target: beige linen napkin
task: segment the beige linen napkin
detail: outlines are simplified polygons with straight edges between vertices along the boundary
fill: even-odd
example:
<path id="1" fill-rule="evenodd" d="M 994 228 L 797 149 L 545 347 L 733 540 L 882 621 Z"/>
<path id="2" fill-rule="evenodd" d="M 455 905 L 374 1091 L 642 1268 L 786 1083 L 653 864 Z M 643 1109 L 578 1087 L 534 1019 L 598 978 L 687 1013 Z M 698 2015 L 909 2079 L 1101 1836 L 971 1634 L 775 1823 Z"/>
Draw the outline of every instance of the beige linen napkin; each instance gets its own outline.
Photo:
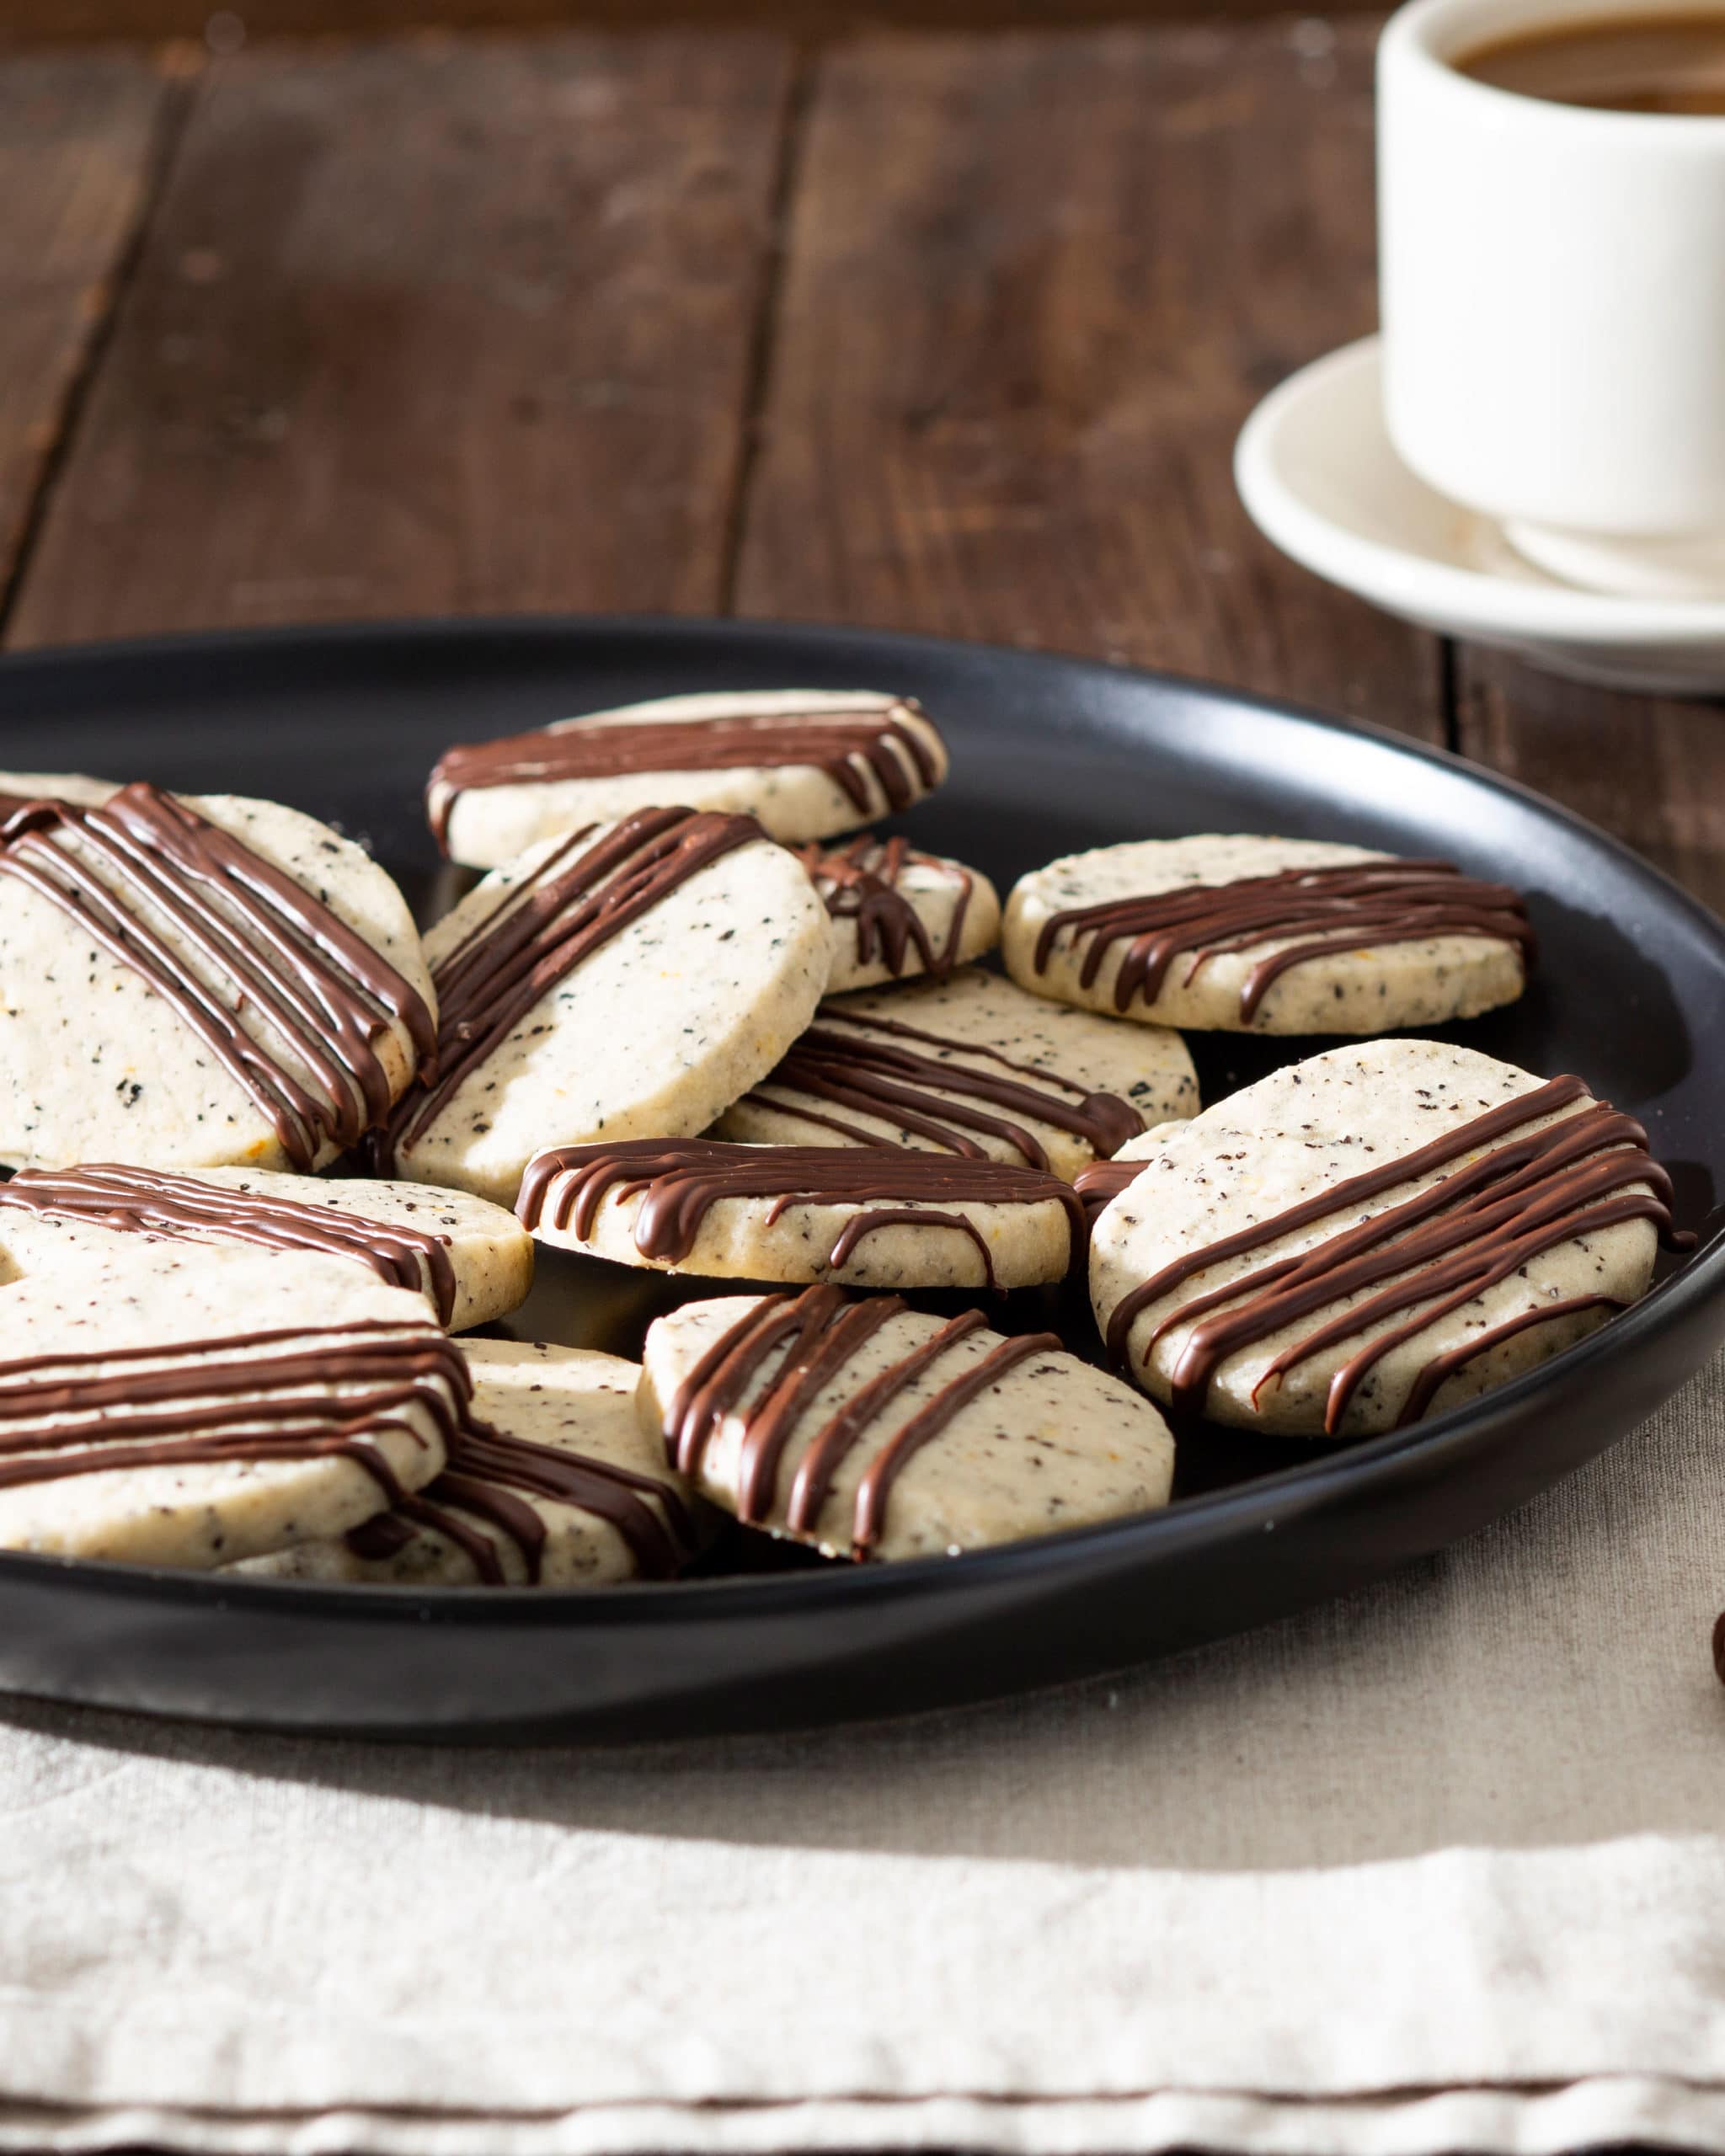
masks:
<path id="1" fill-rule="evenodd" d="M 0 1710 L 0 2147 L 424 2153 L 982 2147 L 1044 2152 L 1210 2148 L 1393 2156 L 1462 2148 L 1535 2152 L 1642 2138 L 1725 2151 L 1725 1695 L 1712 1674 L 1707 1633 L 1725 1591 L 1725 1364 L 1607 1460 L 1502 1526 L 1348 1603 L 1111 1682 L 916 1724 L 620 1752 L 437 1753 L 244 1737 L 17 1704 Z"/>

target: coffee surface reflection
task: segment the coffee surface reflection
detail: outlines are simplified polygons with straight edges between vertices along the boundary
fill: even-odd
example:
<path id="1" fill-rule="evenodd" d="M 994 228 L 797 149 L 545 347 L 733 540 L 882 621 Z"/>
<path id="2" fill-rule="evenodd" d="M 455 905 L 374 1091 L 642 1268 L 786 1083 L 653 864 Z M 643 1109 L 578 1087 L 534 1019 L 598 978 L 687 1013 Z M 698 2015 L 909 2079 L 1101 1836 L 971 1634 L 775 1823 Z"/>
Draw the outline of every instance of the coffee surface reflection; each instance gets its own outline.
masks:
<path id="1" fill-rule="evenodd" d="M 1725 115 L 1725 9 L 1709 12 L 1637 16 L 1544 24 L 1466 51 L 1452 62 L 1458 71 L 1478 81 L 1530 97 L 1599 109 L 1692 116 Z"/>

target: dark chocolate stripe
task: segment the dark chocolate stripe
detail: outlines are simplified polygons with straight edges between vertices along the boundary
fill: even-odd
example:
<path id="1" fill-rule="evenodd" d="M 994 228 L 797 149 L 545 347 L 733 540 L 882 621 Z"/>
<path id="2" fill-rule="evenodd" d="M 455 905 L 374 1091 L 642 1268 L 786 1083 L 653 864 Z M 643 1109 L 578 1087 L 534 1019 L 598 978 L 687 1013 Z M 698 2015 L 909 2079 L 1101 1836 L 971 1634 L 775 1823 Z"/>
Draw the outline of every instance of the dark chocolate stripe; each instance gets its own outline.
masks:
<path id="1" fill-rule="evenodd" d="M 24 883 L 71 916 L 94 942 L 134 971 L 184 1020 L 269 1123 L 292 1166 L 309 1171 L 325 1143 L 350 1147 L 388 1111 L 391 1081 L 375 1045 L 398 1022 L 422 1059 L 432 1051 L 435 1033 L 425 999 L 381 956 L 299 884 L 173 797 L 139 783 L 121 789 L 100 809 L 46 800 L 25 803 L 0 814 L 0 873 Z M 195 970 L 188 953 L 195 952 L 225 989 L 233 1009 Z M 146 909 L 166 917 L 179 946 L 144 918 Z M 309 1086 L 280 1059 L 285 1052 L 306 1068 Z"/>
<path id="2" fill-rule="evenodd" d="M 829 1006 L 759 1087 L 745 1097 L 750 1103 L 836 1130 L 865 1145 L 892 1146 L 895 1142 L 804 1106 L 795 1095 L 888 1119 L 903 1131 L 917 1133 L 936 1147 L 979 1161 L 990 1157 L 971 1133 L 985 1134 L 1012 1147 L 1027 1166 L 1046 1172 L 1050 1166 L 1045 1148 L 1020 1118 L 1065 1130 L 1106 1156 L 1145 1129 L 1143 1118 L 1130 1102 L 1117 1095 L 1090 1091 L 1050 1070 L 1014 1061 L 990 1048 L 878 1017 L 856 1017 Z M 985 1059 L 996 1070 L 948 1059 L 959 1055 Z M 973 1101 L 1007 1111 L 1005 1118 L 968 1104 Z M 921 1045 L 948 1050 L 948 1058 L 920 1054 Z"/>
<path id="3" fill-rule="evenodd" d="M 983 1269 L 983 1284 L 991 1293 L 998 1292 L 999 1283 L 991 1249 L 980 1227 L 962 1214 L 914 1207 L 877 1207 L 854 1218 L 841 1230 L 829 1255 L 829 1264 L 834 1271 L 841 1270 L 869 1234 L 899 1225 L 955 1231 L 965 1236 L 975 1249 Z M 784 1209 L 783 1201 L 769 1214 L 769 1225 Z M 1069 1241 L 1068 1267 L 1073 1244 Z"/>
<path id="4" fill-rule="evenodd" d="M 462 1515 L 474 1516 L 515 1543 L 531 1583 L 541 1579 L 547 1528 L 531 1499 L 569 1505 L 603 1519 L 620 1534 L 644 1577 L 668 1580 L 682 1569 L 695 1550 L 695 1524 L 670 1485 L 605 1460 L 504 1433 L 489 1424 L 472 1421 L 451 1446 L 444 1472 L 421 1492 L 398 1501 L 389 1518 L 440 1532 L 465 1550 L 485 1585 L 503 1585 L 506 1577 L 491 1540 Z M 386 1543 L 371 1536 L 371 1523 L 347 1538 L 359 1556 L 388 1557 L 406 1545 L 391 1529 Z"/>
<path id="5" fill-rule="evenodd" d="M 1670 1179 L 1648 1155 L 1645 1129 L 1589 1097 L 1581 1079 L 1563 1075 L 1470 1120 L 1417 1150 L 1336 1185 L 1268 1219 L 1172 1262 L 1124 1295 L 1108 1321 L 1108 1349 L 1121 1363 L 1138 1315 L 1215 1265 L 1254 1252 L 1327 1219 L 1347 1219 L 1374 1198 L 1464 1161 L 1422 1193 L 1350 1225 L 1300 1254 L 1274 1262 L 1175 1306 L 1153 1327 L 1140 1360 L 1176 1326 L 1189 1326 L 1170 1381 L 1174 1412 L 1188 1420 L 1202 1412 L 1220 1363 L 1316 1311 L 1365 1295 L 1278 1356 L 1262 1375 L 1258 1389 L 1342 1341 L 1364 1336 L 1364 1344 L 1330 1380 L 1325 1429 L 1334 1435 L 1359 1384 L 1385 1355 L 1524 1267 L 1534 1257 L 1579 1235 L 1632 1219 L 1647 1219 L 1675 1247 L 1694 1241 L 1672 1232 Z M 1450 1371 L 1440 1354 L 1417 1378 L 1397 1425 L 1417 1419 Z M 1573 1307 L 1563 1302 L 1527 1318 L 1529 1325 Z M 1471 1343 L 1455 1368 L 1482 1353 L 1484 1341 Z M 1375 1329 L 1411 1309 L 1419 1314 L 1401 1325 Z M 1536 1131 L 1526 1127 L 1556 1114 L 1561 1118 Z M 1587 1101 L 1573 1117 L 1560 1112 Z"/>
<path id="6" fill-rule="evenodd" d="M 1063 1342 L 1053 1333 L 1003 1338 L 967 1372 L 949 1382 L 898 1430 L 872 1460 L 857 1490 L 853 1540 L 855 1549 L 865 1553 L 877 1544 L 883 1531 L 887 1503 L 892 1485 L 916 1454 L 940 1435 L 964 1407 L 1006 1376 L 1017 1365 L 1049 1350 L 1063 1352 Z"/>
<path id="7" fill-rule="evenodd" d="M 713 861 L 765 835 L 752 818 L 670 808 L 643 809 L 609 827 L 596 839 L 591 825 L 563 840 L 435 968 L 433 977 L 440 1009 L 436 1076 L 399 1102 L 376 1148 L 377 1162 L 386 1168 L 435 1123 L 467 1078 L 493 1054 L 542 997 L 589 958 Z"/>
<path id="8" fill-rule="evenodd" d="M 761 1299 L 698 1359 L 665 1410 L 665 1436 L 674 1461 L 685 1473 L 697 1473 L 707 1448 L 729 1416 L 744 1415 L 737 1473 L 738 1513 L 746 1524 L 770 1519 L 784 1453 L 811 1405 L 885 1325 L 907 1308 L 896 1295 L 854 1301 L 825 1286 Z M 950 1352 L 986 1324 L 980 1312 L 959 1315 L 857 1388 L 848 1402 L 812 1432 L 795 1475 L 785 1513 L 792 1533 L 813 1535 L 837 1470 L 899 1397 Z M 881 1540 L 892 1488 L 911 1459 L 944 1432 L 968 1403 L 1033 1354 L 1062 1351 L 1058 1337 L 1047 1333 L 999 1340 L 977 1363 L 943 1385 L 895 1431 L 884 1438 L 858 1484 L 852 1517 L 852 1554 L 864 1557 Z M 783 1358 L 758 1399 L 745 1412 L 743 1396 L 774 1354 Z"/>
<path id="9" fill-rule="evenodd" d="M 1183 985 L 1189 985 L 1210 958 L 1288 939 L 1286 947 L 1267 954 L 1251 969 L 1241 994 L 1240 1017 L 1249 1024 L 1271 986 L 1288 970 L 1319 958 L 1389 943 L 1421 942 L 1443 936 L 1484 937 L 1511 943 L 1530 963 L 1535 941 L 1521 896 L 1510 887 L 1467 878 L 1442 860 L 1387 860 L 1286 871 L 1218 885 L 1193 884 L 1055 913 L 1042 927 L 1034 953 L 1035 970 L 1044 972 L 1059 936 L 1071 931 L 1073 945 L 1087 944 L 1079 974 L 1082 986 L 1092 986 L 1112 947 L 1127 939 L 1113 990 L 1114 1007 L 1124 1013 L 1137 995 L 1153 1005 L 1177 957 L 1188 957 Z"/>
<path id="10" fill-rule="evenodd" d="M 761 1363 L 773 1348 L 805 1326 L 814 1329 L 846 1301 L 836 1289 L 820 1288 L 797 1299 L 788 1293 L 771 1294 L 750 1305 L 742 1316 L 697 1361 L 665 1411 L 664 1433 L 671 1464 L 686 1477 L 697 1472 L 710 1438 Z M 882 1324 L 893 1312 L 889 1306 L 904 1307 L 898 1298 L 883 1297 L 867 1305 Z"/>
<path id="11" fill-rule="evenodd" d="M 348 1545 L 356 1555 L 370 1561 L 383 1561 L 399 1554 L 414 1540 L 415 1530 L 412 1524 L 393 1510 L 385 1509 L 350 1531 L 344 1539 Z"/>
<path id="12" fill-rule="evenodd" d="M 1084 1167 L 1074 1179 L 1073 1187 L 1085 1209 L 1087 1218 L 1092 1221 L 1117 1196 L 1137 1180 L 1149 1163 L 1144 1160 L 1100 1160 Z"/>
<path id="13" fill-rule="evenodd" d="M 901 836 L 882 841 L 868 834 L 840 848 L 807 846 L 798 856 L 834 920 L 855 921 L 857 963 L 860 968 L 883 963 L 891 978 L 901 978 L 911 969 L 936 979 L 949 974 L 956 961 L 975 883 L 973 875 L 958 864 L 913 850 Z M 932 867 L 958 883 L 959 893 L 944 944 L 937 951 L 927 925 L 899 885 L 906 867 Z M 913 970 L 908 965 L 913 947 L 919 963 Z"/>
<path id="14" fill-rule="evenodd" d="M 387 1430 L 406 1432 L 424 1445 L 409 1411 L 423 1410 L 447 1447 L 467 1417 L 472 1384 L 459 1349 L 430 1326 L 371 1321 L 346 1326 L 284 1328 L 158 1347 L 40 1355 L 0 1363 L 0 1489 L 118 1469 L 344 1455 L 371 1474 L 390 1505 L 406 1495 L 385 1456 L 371 1440 Z M 355 1389 L 338 1396 L 323 1393 L 330 1385 Z"/>
<path id="15" fill-rule="evenodd" d="M 1562 1299 L 1526 1310 L 1434 1358 L 1422 1369 L 1398 1421 L 1402 1426 L 1423 1417 L 1437 1391 L 1451 1376 L 1503 1342 L 1536 1326 L 1599 1307 L 1615 1311 L 1626 1306 L 1619 1299 L 1602 1294 L 1589 1294 Z"/>
<path id="16" fill-rule="evenodd" d="M 788 1524 L 812 1534 L 828 1496 L 834 1476 L 875 1420 L 924 1373 L 965 1338 L 986 1327 L 982 1314 L 973 1310 L 949 1320 L 939 1331 L 873 1377 L 813 1436 L 798 1466 L 788 1504 Z M 853 1543 L 859 1514 L 853 1511 Z"/>
<path id="17" fill-rule="evenodd" d="M 547 1529 L 532 1505 L 504 1490 L 489 1490 L 457 1476 L 452 1485 L 446 1472 L 417 1497 L 403 1497 L 387 1517 L 403 1529 L 410 1541 L 416 1529 L 438 1534 L 462 1550 L 473 1564 L 481 1585 L 501 1588 L 508 1583 L 506 1571 L 494 1534 L 500 1532 L 515 1543 L 532 1584 L 540 1577 Z M 354 1538 L 363 1530 L 355 1530 L 347 1538 L 351 1547 L 362 1557 L 369 1553 Z"/>
<path id="18" fill-rule="evenodd" d="M 686 773 L 726 769 L 810 767 L 825 773 L 863 818 L 884 805 L 902 810 L 916 797 L 913 777 L 925 791 L 937 782 L 940 769 L 923 737 L 898 715 L 901 711 L 923 716 L 911 698 L 884 703 L 872 699 L 854 706 L 661 722 L 619 722 L 537 730 L 448 750 L 434 767 L 428 787 L 433 828 L 440 846 L 446 846 L 449 813 L 462 792 L 518 783 L 601 779 L 644 772 Z"/>
<path id="19" fill-rule="evenodd" d="M 726 1199 L 770 1198 L 769 1225 L 797 1207 L 855 1205 L 873 1209 L 846 1225 L 829 1260 L 841 1266 L 868 1233 L 905 1224 L 955 1229 L 967 1235 L 980 1254 L 989 1286 L 996 1284 L 991 1253 L 981 1231 L 964 1215 L 932 1209 L 952 1205 L 1060 1203 L 1067 1216 L 1073 1252 L 1082 1249 L 1085 1213 L 1071 1185 L 1052 1174 L 985 1159 L 953 1158 L 906 1149 L 744 1145 L 699 1139 L 644 1139 L 552 1149 L 529 1163 L 517 1203 L 517 1215 L 530 1230 L 547 1226 L 590 1241 L 605 1198 L 641 1197 L 632 1237 L 644 1257 L 676 1264 L 689 1259 L 711 1207 Z"/>
<path id="20" fill-rule="evenodd" d="M 36 1216 L 147 1235 L 214 1243 L 239 1243 L 280 1251 L 304 1251 L 363 1262 L 386 1283 L 432 1295 L 441 1323 L 448 1325 L 455 1310 L 458 1285 L 446 1236 L 323 1206 L 315 1207 L 184 1176 L 119 1164 L 21 1171 L 0 1188 L 0 1207 L 27 1211 Z"/>

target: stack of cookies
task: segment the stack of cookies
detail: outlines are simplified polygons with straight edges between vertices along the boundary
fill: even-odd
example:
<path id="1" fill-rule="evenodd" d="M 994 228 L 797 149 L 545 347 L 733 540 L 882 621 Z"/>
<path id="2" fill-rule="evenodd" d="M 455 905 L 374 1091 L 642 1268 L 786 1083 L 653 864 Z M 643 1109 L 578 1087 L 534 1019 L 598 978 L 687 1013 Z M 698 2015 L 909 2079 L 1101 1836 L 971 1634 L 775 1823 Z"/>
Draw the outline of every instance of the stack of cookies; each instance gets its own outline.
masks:
<path id="1" fill-rule="evenodd" d="M 940 786 L 949 762 L 937 726 L 912 700 L 872 692 L 767 691 L 673 697 L 447 751 L 427 789 L 431 829 L 454 861 L 486 873 L 423 941 L 391 879 L 347 839 L 286 806 L 67 776 L 0 775 L 0 1547 L 308 1580 L 565 1587 L 677 1576 L 714 1544 L 771 1534 L 850 1561 L 953 1553 L 1143 1512 L 1168 1501 L 1177 1443 L 1225 1443 L 1217 1425 L 1345 1440 L 1457 1405 L 1558 1351 L 1647 1291 L 1672 1194 L 1640 1129 L 1567 1075 L 1546 1080 L 1443 1039 L 1397 1036 L 1471 1017 L 1520 995 L 1534 949 L 1522 899 L 1453 867 L 1332 844 L 1236 834 L 1132 842 L 1051 862 L 1000 897 L 980 871 L 873 830 Z M 708 1283 L 650 1325 L 642 1361 L 472 1333 L 521 1305 L 537 1243 Z M 1204 1109 L 1186 1033 L 1344 1038 Z M 1094 1342 L 1020 1327 L 1006 1294 L 1088 1275 Z"/>

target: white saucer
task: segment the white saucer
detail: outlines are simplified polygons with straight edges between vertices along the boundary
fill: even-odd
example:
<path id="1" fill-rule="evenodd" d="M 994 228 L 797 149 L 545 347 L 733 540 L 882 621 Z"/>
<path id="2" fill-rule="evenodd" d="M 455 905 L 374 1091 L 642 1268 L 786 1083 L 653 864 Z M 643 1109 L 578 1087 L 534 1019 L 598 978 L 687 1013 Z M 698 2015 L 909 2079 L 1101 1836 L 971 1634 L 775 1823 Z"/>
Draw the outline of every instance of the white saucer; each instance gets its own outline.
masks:
<path id="1" fill-rule="evenodd" d="M 1372 336 L 1305 367 L 1263 400 L 1240 435 L 1234 459 L 1236 483 L 1248 514 L 1272 542 L 1306 568 L 1402 618 L 1444 634 L 1505 648 L 1567 675 L 1621 688 L 1693 695 L 1725 691 L 1725 600 L 1648 600 L 1588 592 L 1548 578 L 1513 550 L 1498 525 L 1435 494 L 1400 462 L 1386 434 L 1381 397 L 1379 339 Z"/>

